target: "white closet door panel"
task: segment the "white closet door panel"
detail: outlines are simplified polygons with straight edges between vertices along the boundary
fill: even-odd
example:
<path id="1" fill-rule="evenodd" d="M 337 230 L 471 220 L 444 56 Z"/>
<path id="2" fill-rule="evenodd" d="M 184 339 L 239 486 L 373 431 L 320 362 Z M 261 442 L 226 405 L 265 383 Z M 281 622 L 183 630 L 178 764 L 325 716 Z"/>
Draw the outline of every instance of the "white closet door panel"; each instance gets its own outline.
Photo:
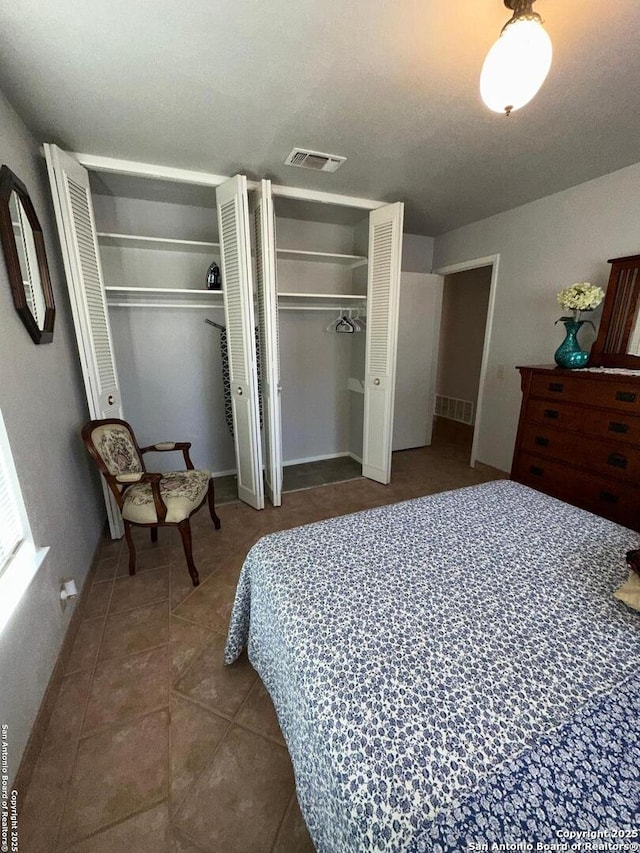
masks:
<path id="1" fill-rule="evenodd" d="M 364 410 L 363 461 L 363 475 L 385 484 L 390 481 L 395 387 L 397 334 L 403 216 L 403 203 L 396 203 L 372 211 L 370 215 L 367 305 L 367 327 Z"/>
<path id="2" fill-rule="evenodd" d="M 401 277 L 398 322 L 398 331 L 393 439 L 392 451 L 419 447 L 431 444 L 434 409 L 436 365 L 444 278 L 438 275 L 402 272 Z"/>
<path id="3" fill-rule="evenodd" d="M 54 145 L 44 145 L 59 234 L 90 415 L 92 419 L 122 417 L 121 399 L 112 341 L 87 171 L 72 157 Z M 102 482 L 112 538 L 121 538 L 123 530 L 120 513 L 108 487 Z"/>
<path id="4" fill-rule="evenodd" d="M 283 475 L 282 462 L 279 331 L 277 300 L 277 278 L 275 248 L 275 218 L 271 190 L 271 182 L 263 179 L 256 191 L 253 215 L 256 249 L 256 284 L 261 351 L 262 388 L 265 446 L 265 484 L 268 497 L 274 506 L 281 506 L 282 479 Z"/>
<path id="5" fill-rule="evenodd" d="M 255 335 L 248 204 L 246 178 L 238 175 L 216 188 L 216 193 L 222 268 L 222 278 L 227 334 L 232 410 L 239 498 L 258 510 L 264 508 L 264 496 L 259 419 Z"/>

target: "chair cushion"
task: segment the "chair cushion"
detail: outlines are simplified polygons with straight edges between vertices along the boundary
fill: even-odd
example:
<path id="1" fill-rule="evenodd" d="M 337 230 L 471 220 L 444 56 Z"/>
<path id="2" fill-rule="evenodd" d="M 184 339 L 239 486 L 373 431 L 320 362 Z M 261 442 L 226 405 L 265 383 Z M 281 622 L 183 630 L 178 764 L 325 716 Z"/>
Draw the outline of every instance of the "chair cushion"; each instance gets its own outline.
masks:
<path id="1" fill-rule="evenodd" d="M 163 474 L 160 484 L 160 494 L 167 508 L 165 523 L 177 523 L 188 517 L 191 513 L 203 500 L 207 492 L 210 475 L 208 470 L 188 470 Z M 123 518 L 134 523 L 151 524 L 158 521 L 153 498 L 151 485 L 147 483 L 136 483 L 125 491 L 122 513 Z"/>

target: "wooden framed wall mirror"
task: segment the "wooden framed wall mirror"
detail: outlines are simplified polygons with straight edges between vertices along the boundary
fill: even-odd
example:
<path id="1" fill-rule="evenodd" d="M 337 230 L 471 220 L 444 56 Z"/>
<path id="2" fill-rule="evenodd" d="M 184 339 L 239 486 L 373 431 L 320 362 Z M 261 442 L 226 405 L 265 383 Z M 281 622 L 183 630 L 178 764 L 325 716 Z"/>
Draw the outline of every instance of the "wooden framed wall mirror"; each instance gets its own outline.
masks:
<path id="1" fill-rule="evenodd" d="M 613 265 L 606 291 L 601 321 L 596 341 L 592 348 L 589 360 L 589 366 L 597 366 L 633 369 L 640 369 L 640 255 L 636 255 L 608 260 Z"/>
<path id="2" fill-rule="evenodd" d="M 42 230 L 25 186 L 7 166 L 3 165 L 0 171 L 0 236 L 15 308 L 34 342 L 39 344 L 52 342 L 55 316 L 55 307 L 49 274 Z"/>

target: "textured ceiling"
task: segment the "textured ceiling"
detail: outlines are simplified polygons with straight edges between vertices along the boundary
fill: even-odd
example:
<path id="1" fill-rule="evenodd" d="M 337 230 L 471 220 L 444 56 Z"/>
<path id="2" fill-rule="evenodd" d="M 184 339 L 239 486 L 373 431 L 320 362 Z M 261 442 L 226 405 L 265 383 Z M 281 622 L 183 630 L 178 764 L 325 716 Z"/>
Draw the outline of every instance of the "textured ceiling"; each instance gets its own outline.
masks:
<path id="1" fill-rule="evenodd" d="M 537 0 L 535 9 L 543 16 L 555 50 L 551 74 L 533 102 L 508 118 L 488 112 L 479 99 L 478 80 L 484 56 L 510 14 L 500 0 L 204 0 L 108 0 L 54 0 L 5 0 L 0 9 L 0 87 L 40 138 L 70 150 L 226 174 L 239 172 L 288 184 L 405 203 L 406 231 L 434 235 L 640 161 L 640 48 L 640 1 L 628 0 Z M 294 144 L 349 158 L 336 175 L 320 174 L 284 166 L 282 162 Z"/>

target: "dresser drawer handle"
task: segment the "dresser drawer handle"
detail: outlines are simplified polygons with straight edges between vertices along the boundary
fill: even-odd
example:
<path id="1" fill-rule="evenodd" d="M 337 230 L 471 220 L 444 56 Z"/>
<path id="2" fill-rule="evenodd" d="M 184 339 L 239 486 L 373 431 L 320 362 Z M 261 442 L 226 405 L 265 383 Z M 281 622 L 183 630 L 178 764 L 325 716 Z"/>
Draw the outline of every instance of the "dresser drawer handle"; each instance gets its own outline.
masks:
<path id="1" fill-rule="evenodd" d="M 614 504 L 618 502 L 618 496 L 611 493 L 603 489 L 600 493 L 600 499 L 609 503 L 613 503 Z"/>
<path id="2" fill-rule="evenodd" d="M 535 439 L 535 444 L 539 446 L 545 447 L 549 445 L 549 439 L 545 437 L 541 436 L 536 436 Z"/>
<path id="3" fill-rule="evenodd" d="M 616 394 L 616 400 L 619 401 L 632 403 L 636 402 L 637 398 L 637 394 L 632 392 L 622 391 L 618 391 Z"/>
<path id="4" fill-rule="evenodd" d="M 608 430 L 612 432 L 619 433 L 623 434 L 628 432 L 629 428 L 628 424 L 617 422 L 610 422 L 609 425 Z"/>
<path id="5" fill-rule="evenodd" d="M 617 468 L 626 469 L 627 465 L 627 458 L 623 454 L 617 453 L 611 453 L 607 460 L 607 464 Z"/>
<path id="6" fill-rule="evenodd" d="M 564 387 L 562 383 L 549 383 L 548 388 L 549 391 L 558 392 L 562 392 Z"/>
<path id="7" fill-rule="evenodd" d="M 557 410 L 549 409 L 545 409 L 544 412 L 544 416 L 545 418 L 554 419 L 558 419 L 559 417 L 559 411 Z"/>
<path id="8" fill-rule="evenodd" d="M 530 473 L 536 476 L 543 476 L 544 472 L 544 469 L 538 466 L 531 466 L 530 469 Z"/>

